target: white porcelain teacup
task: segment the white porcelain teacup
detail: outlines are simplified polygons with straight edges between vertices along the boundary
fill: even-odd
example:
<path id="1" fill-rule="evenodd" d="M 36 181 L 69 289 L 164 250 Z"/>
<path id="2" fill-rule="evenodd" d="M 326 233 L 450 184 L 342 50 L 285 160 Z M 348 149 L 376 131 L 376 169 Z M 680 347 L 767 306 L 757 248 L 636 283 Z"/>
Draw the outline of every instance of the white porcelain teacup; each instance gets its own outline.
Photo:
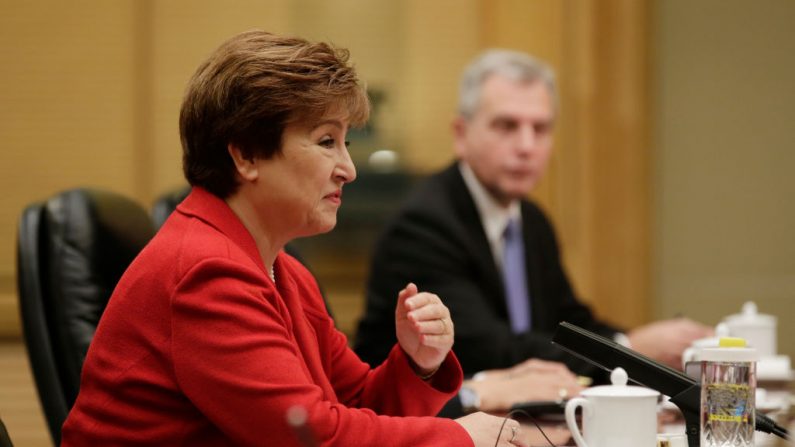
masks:
<path id="1" fill-rule="evenodd" d="M 682 359 L 684 363 L 694 361 L 700 361 L 700 351 L 704 348 L 709 348 L 718 347 L 720 342 L 720 338 L 730 336 L 729 326 L 725 323 L 719 323 L 715 328 L 715 336 L 694 340 L 691 344 L 682 354 Z"/>
<path id="2" fill-rule="evenodd" d="M 651 389 L 635 386 L 627 386 L 628 376 L 622 368 L 616 368 L 611 374 L 612 385 L 595 387 L 584 390 L 579 397 L 569 400 L 565 409 L 565 418 L 574 440 L 579 447 L 627 447 L 654 446 L 657 440 L 657 421 L 656 412 L 659 393 Z M 582 434 L 576 422 L 575 413 L 577 407 L 582 407 Z"/>
<path id="3" fill-rule="evenodd" d="M 777 354 L 777 317 L 770 315 L 760 314 L 755 303 L 751 301 L 744 303 L 741 313 L 727 316 L 722 320 L 728 327 L 731 336 L 745 339 L 750 345 L 755 348 L 761 358 L 772 357 Z"/>
<path id="4" fill-rule="evenodd" d="M 719 346 L 720 338 L 729 336 L 729 326 L 725 323 L 719 323 L 715 328 L 715 333 L 713 337 L 702 338 L 693 341 L 690 346 L 683 352 L 682 357 L 683 369 L 688 376 L 696 379 L 700 379 L 700 361 L 701 351 L 705 348 L 713 348 Z"/>

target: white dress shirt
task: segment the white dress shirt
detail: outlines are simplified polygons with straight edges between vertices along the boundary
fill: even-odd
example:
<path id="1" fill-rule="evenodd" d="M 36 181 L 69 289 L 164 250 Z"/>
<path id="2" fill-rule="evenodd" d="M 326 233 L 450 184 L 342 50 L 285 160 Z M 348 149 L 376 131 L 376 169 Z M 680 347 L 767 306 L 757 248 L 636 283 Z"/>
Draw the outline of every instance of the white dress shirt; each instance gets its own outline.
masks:
<path id="1" fill-rule="evenodd" d="M 504 248 L 504 233 L 509 220 L 515 218 L 521 225 L 521 215 L 519 201 L 514 199 L 506 208 L 497 202 L 479 181 L 471 168 L 463 161 L 459 161 L 458 166 L 467 187 L 473 199 L 478 212 L 496 264 L 501 270 Z"/>

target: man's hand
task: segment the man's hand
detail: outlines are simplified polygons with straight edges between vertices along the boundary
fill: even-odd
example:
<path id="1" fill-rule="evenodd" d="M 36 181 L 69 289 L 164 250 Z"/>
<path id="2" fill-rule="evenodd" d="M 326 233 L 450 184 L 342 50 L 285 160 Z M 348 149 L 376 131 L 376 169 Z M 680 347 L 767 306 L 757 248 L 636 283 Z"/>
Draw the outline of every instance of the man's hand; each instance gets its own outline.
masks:
<path id="1" fill-rule="evenodd" d="M 714 332 L 712 328 L 685 318 L 677 318 L 651 323 L 633 330 L 627 334 L 632 349 L 676 369 L 682 370 L 682 352 L 691 345 L 694 340 L 712 336 Z"/>
<path id="2" fill-rule="evenodd" d="M 399 292 L 395 314 L 397 339 L 401 347 L 413 361 L 417 374 L 422 376 L 435 372 L 447 356 L 452 347 L 454 339 L 454 327 L 448 309 L 437 295 L 418 291 L 416 285 L 409 283 L 404 289 Z"/>
<path id="3" fill-rule="evenodd" d="M 576 379 L 575 375 L 569 370 L 565 364 L 559 362 L 530 358 L 509 368 L 488 370 L 478 373 L 479 378 L 509 378 L 519 376 L 528 373 L 553 373 L 573 379 Z"/>
<path id="4" fill-rule="evenodd" d="M 511 408 L 514 404 L 528 401 L 545 400 L 557 400 L 578 395 L 583 388 L 579 383 L 576 376 L 562 363 L 531 359 L 506 369 L 490 370 L 478 374 L 476 380 L 467 381 L 465 385 L 477 392 L 480 399 L 480 411 L 503 411 Z"/>

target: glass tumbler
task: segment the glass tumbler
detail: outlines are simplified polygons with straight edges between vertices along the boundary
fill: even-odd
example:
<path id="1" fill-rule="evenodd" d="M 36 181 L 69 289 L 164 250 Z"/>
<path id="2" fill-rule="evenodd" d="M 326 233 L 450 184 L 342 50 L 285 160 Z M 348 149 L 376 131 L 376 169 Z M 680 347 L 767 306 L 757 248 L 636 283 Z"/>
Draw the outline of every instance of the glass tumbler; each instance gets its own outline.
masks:
<path id="1" fill-rule="evenodd" d="M 732 346 L 729 341 L 725 346 L 705 349 L 702 353 L 701 376 L 701 447 L 749 447 L 754 445 L 756 372 L 755 350 L 741 346 Z"/>

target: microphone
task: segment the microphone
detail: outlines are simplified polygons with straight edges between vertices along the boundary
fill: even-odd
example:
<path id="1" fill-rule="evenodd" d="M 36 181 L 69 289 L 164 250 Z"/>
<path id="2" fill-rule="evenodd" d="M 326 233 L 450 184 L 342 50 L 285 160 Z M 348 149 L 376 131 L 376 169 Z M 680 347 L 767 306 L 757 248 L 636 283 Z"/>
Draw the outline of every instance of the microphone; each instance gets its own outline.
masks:
<path id="1" fill-rule="evenodd" d="M 592 364 L 609 372 L 618 367 L 622 367 L 629 376 L 630 380 L 640 385 L 656 390 L 665 395 L 671 396 L 670 401 L 677 405 L 685 418 L 688 442 L 691 447 L 698 447 L 700 442 L 700 403 L 701 387 L 699 383 L 690 377 L 674 369 L 659 363 L 611 340 L 567 322 L 561 322 L 552 338 L 552 342 L 568 352 Z M 755 411 L 755 427 L 757 431 L 774 434 L 784 439 L 790 439 L 787 430 L 762 413 Z"/>
<path id="2" fill-rule="evenodd" d="M 290 426 L 299 442 L 303 447 L 317 447 L 320 445 L 317 442 L 311 429 L 307 423 L 308 417 L 308 412 L 302 405 L 294 405 L 287 410 L 286 415 L 286 419 L 288 426 Z"/>

